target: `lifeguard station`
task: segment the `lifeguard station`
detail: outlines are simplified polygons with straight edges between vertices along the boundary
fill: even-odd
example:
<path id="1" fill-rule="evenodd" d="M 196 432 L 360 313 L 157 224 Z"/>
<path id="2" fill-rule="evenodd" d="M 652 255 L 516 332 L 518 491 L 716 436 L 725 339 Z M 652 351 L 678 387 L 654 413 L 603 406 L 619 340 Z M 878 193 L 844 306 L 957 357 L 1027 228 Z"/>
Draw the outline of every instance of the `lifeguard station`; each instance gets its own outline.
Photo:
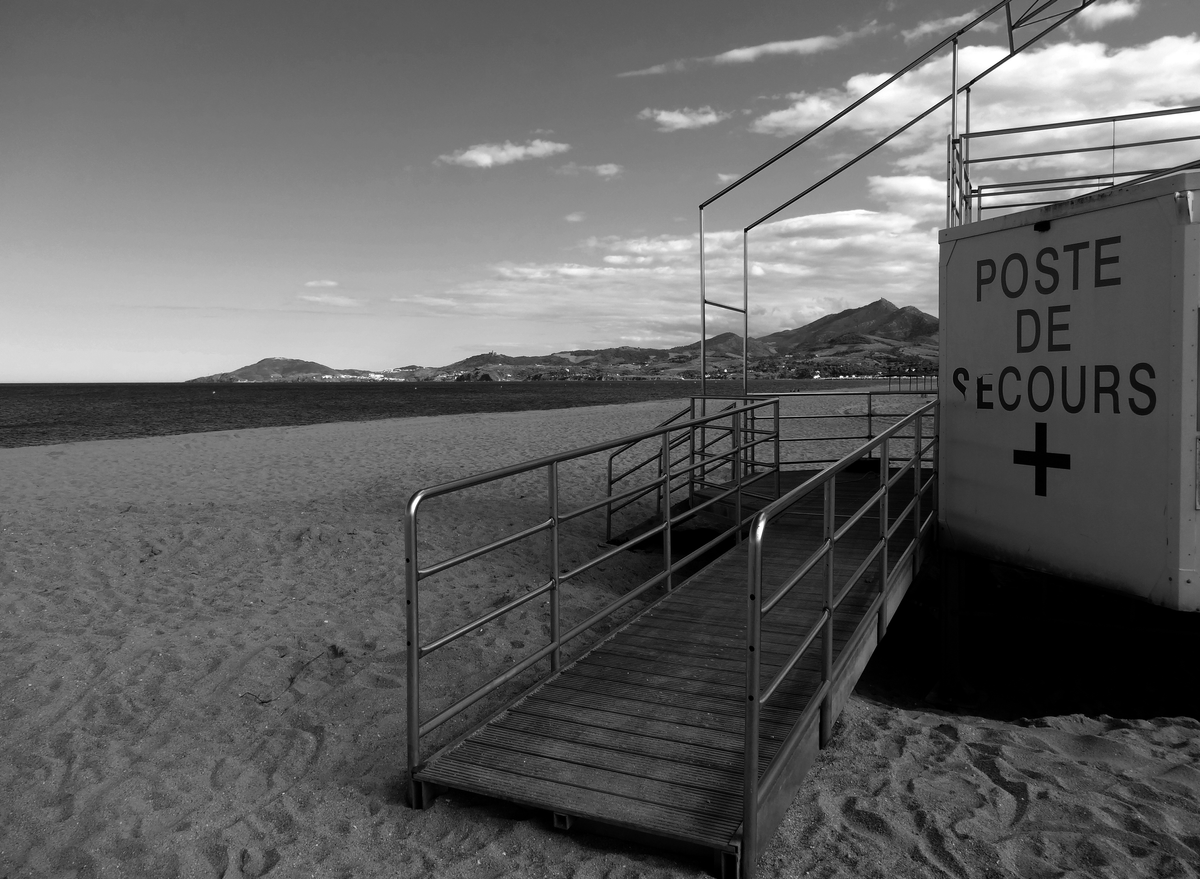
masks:
<path id="1" fill-rule="evenodd" d="M 1172 132 L 1117 143 L 1117 128 L 1181 118 L 1199 107 L 992 131 L 970 131 L 971 87 L 1094 1 L 1005 0 L 944 40 L 833 118 L 700 205 L 702 395 L 664 424 L 639 434 L 423 489 L 409 500 L 406 519 L 407 713 L 411 804 L 427 809 L 443 789 L 463 790 L 547 811 L 561 830 L 579 827 L 709 856 L 716 875 L 749 877 L 934 543 L 1029 568 L 1065 574 L 1180 609 L 1200 610 L 1196 555 L 1200 537 L 1197 235 L 1195 195 L 1200 174 L 1182 165 L 1117 166 L 1116 156 L 1197 138 Z M 749 339 L 751 231 L 949 103 L 946 228 L 941 234 L 941 361 L 938 400 L 926 393 L 753 394 L 748 384 L 745 346 L 741 394 L 710 393 L 705 343 L 709 308 L 737 315 Z M 953 55 L 948 96 L 836 170 L 744 227 L 741 302 L 719 301 L 709 288 L 704 258 L 705 210 L 937 54 Z M 508 584 L 481 573 L 478 602 L 458 625 L 432 632 L 422 609 L 438 576 L 500 557 L 521 577 Z M 474 492 L 512 492 L 512 516 L 486 545 L 446 548 L 436 505 L 467 511 Z M 495 625 L 544 620 L 544 640 L 506 657 L 500 669 L 478 669 L 469 645 Z M 1009 54 L 967 82 L 958 82 L 958 40 L 979 24 L 1000 19 L 1008 36 Z M 1065 152 L 1112 155 L 1109 174 L 1039 177 L 1027 167 Z M 422 665 L 440 657 L 462 668 L 462 683 L 451 691 L 423 691 Z M 647 577 L 604 593 L 605 571 L 632 552 Z M 1056 138 L 1091 126 L 1113 131 L 1111 144 L 1062 146 Z"/>

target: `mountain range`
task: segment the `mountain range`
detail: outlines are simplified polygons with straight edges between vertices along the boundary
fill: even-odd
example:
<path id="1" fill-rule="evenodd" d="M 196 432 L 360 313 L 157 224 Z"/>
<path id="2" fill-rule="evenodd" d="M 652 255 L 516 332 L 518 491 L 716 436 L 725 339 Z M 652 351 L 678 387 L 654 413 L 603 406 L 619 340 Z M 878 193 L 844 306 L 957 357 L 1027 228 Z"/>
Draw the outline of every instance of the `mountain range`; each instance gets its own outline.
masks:
<path id="1" fill-rule="evenodd" d="M 922 370 L 937 367 L 939 319 L 910 306 L 899 307 L 882 298 L 868 305 L 825 316 L 806 325 L 747 340 L 750 372 L 761 377 L 803 378 L 818 375 L 872 374 L 901 370 Z M 628 347 L 571 350 L 538 356 L 510 356 L 487 351 L 441 367 L 410 365 L 383 371 L 332 368 L 312 361 L 272 357 L 233 371 L 197 378 L 193 382 L 364 381 L 424 380 L 537 380 L 619 378 L 699 378 L 699 342 L 668 349 Z M 710 371 L 740 373 L 742 336 L 727 332 L 706 340 Z"/>

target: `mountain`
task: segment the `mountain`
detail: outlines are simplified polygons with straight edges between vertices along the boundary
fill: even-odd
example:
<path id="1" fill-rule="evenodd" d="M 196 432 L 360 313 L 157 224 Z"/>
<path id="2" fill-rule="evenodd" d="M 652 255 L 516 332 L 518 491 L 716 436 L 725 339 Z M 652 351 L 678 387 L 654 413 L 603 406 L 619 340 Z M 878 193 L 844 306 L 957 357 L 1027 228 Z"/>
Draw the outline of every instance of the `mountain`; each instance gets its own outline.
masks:
<path id="1" fill-rule="evenodd" d="M 927 369 L 937 365 L 939 320 L 911 306 L 901 308 L 882 298 L 867 305 L 826 316 L 800 327 L 748 340 L 750 371 L 761 376 L 803 377 L 807 374 L 872 374 L 899 369 Z M 621 378 L 699 378 L 699 342 L 668 349 L 628 347 L 569 350 L 541 356 L 510 356 L 487 351 L 442 367 L 407 366 L 381 372 L 353 369 L 335 369 L 310 361 L 272 357 L 230 372 L 191 380 L 197 382 L 467 380 L 539 380 Z M 706 349 L 710 367 L 720 373 L 740 371 L 743 338 L 735 333 L 722 333 L 707 340 Z"/>
<path id="2" fill-rule="evenodd" d="M 380 373 L 355 369 L 335 369 L 316 362 L 289 358 L 267 358 L 255 363 L 232 371 L 188 380 L 197 383 L 216 383 L 261 382 L 369 380 L 376 376 L 383 377 Z"/>
<path id="3" fill-rule="evenodd" d="M 776 353 L 785 354 L 814 350 L 836 342 L 841 337 L 876 337 L 897 342 L 925 341 L 928 337 L 936 336 L 939 320 L 911 306 L 900 308 L 882 298 L 868 305 L 826 316 L 801 327 L 764 336 L 761 341 L 770 344 Z"/>

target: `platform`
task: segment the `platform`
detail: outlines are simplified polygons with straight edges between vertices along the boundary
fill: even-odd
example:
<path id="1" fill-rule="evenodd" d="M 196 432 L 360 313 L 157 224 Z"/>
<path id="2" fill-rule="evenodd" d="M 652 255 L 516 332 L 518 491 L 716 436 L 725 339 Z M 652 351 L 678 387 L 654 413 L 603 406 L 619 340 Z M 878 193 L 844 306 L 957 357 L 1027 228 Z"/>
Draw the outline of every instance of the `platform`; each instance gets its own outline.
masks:
<path id="1" fill-rule="evenodd" d="M 461 740 L 434 755 L 413 777 L 433 791 L 443 786 L 552 811 L 557 826 L 568 827 L 577 821 L 671 846 L 711 851 L 719 874 L 737 874 L 741 843 L 745 700 L 747 544 L 742 542 L 621 626 L 583 656 Z M 900 552 L 909 540 L 897 540 L 888 560 L 892 583 L 888 601 L 881 601 L 878 577 L 868 574 L 851 590 L 834 616 L 833 711 L 839 712 L 914 573 L 919 552 Z M 762 674 L 769 681 L 818 621 L 824 606 L 824 574 L 818 565 L 762 624 Z M 778 584 L 822 544 L 822 494 L 814 491 L 776 523 L 763 564 L 766 584 Z M 820 651 L 811 651 L 788 676 L 771 705 L 762 707 L 760 731 L 760 775 L 805 710 L 821 682 Z M 836 544 L 835 582 L 847 582 L 880 536 L 878 517 L 867 514 Z M 839 525 L 878 489 L 878 472 L 843 472 L 837 479 L 836 506 Z M 898 511 L 912 498 L 911 479 L 891 488 L 892 509 Z M 802 765 L 791 773 L 797 786 L 816 752 L 815 745 L 797 757 Z M 781 490 L 788 491 L 812 474 L 784 471 Z M 865 618 L 869 613 L 882 618 L 878 626 Z"/>

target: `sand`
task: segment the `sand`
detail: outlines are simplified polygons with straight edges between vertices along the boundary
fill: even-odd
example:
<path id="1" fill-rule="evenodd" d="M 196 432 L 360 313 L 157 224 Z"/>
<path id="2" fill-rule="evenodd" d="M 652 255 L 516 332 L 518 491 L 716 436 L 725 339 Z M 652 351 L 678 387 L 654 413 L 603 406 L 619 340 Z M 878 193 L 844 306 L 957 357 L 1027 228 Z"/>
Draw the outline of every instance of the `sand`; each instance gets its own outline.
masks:
<path id="1" fill-rule="evenodd" d="M 404 805 L 405 707 L 402 516 L 408 495 L 422 486 L 648 428 L 679 408 L 674 401 L 617 406 L 263 429 L 0 450 L 0 877 L 394 877 L 398 876 L 685 877 L 705 875 L 703 864 L 598 837 L 554 832 L 546 814 L 453 793 L 422 813 Z M 1130 720 L 1070 714 L 1012 722 L 855 695 L 759 866 L 761 876 L 1198 876 L 1200 868 L 1200 722 L 1186 717 Z M 528 480 L 433 511 L 422 551 L 433 553 L 541 513 L 540 483 Z M 426 610 L 426 624 L 436 630 L 512 591 L 529 574 L 520 558 L 447 578 Z M 456 664 L 511 662 L 541 625 L 526 617 L 496 634 L 471 639 L 426 678 L 432 695 L 444 699 Z M 600 605 L 652 562 L 633 555 L 578 583 L 576 615 Z M 582 529 L 566 545 L 567 556 L 592 551 L 602 536 Z"/>

